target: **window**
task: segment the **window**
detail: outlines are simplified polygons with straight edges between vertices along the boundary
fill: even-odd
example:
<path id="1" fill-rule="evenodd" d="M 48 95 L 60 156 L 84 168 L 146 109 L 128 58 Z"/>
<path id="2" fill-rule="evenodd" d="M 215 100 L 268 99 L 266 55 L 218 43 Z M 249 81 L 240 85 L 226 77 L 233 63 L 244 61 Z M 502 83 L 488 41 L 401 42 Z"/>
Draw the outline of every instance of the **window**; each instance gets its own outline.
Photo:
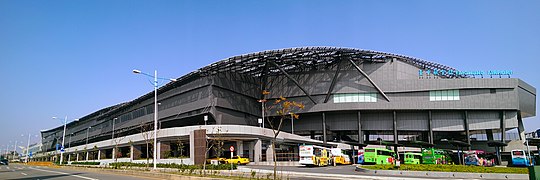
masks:
<path id="1" fill-rule="evenodd" d="M 437 91 L 430 91 L 429 93 L 429 97 L 430 101 L 443 101 L 456 100 L 460 100 L 459 95 L 459 90 L 441 90 Z"/>
<path id="2" fill-rule="evenodd" d="M 334 94 L 333 99 L 334 103 L 341 103 L 360 102 L 377 102 L 377 93 L 349 93 L 345 94 Z"/>
<path id="3" fill-rule="evenodd" d="M 495 94 L 496 93 L 496 89 L 490 89 L 490 94 Z"/>

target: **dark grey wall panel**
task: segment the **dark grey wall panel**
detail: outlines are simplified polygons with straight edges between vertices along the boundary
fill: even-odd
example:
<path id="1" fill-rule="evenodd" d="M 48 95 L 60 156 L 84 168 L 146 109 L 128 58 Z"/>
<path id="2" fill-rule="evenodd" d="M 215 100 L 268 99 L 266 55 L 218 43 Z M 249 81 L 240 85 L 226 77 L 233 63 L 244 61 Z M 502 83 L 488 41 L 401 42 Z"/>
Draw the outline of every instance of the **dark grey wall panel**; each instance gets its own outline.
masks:
<path id="1" fill-rule="evenodd" d="M 535 94 L 536 92 L 529 91 L 524 88 L 520 86 L 517 91 L 519 99 L 519 109 L 521 110 L 522 118 L 531 117 L 536 115 L 536 96 Z"/>
<path id="2" fill-rule="evenodd" d="M 218 122 L 221 122 L 221 124 L 225 124 L 234 125 L 234 124 L 241 125 L 249 125 L 258 126 L 257 118 L 253 116 L 248 115 L 248 114 L 228 109 L 222 108 L 217 107 L 215 117 L 216 117 Z"/>
<path id="3" fill-rule="evenodd" d="M 433 111 L 432 113 L 433 125 L 433 130 L 436 131 L 461 131 L 465 130 L 464 125 L 464 123 L 463 112 L 455 111 Z"/>
<path id="4" fill-rule="evenodd" d="M 427 111 L 424 111 L 420 112 L 397 112 L 396 116 L 397 118 L 397 129 L 400 130 L 422 131 L 426 131 L 429 130 L 428 121 L 428 113 Z"/>
<path id="5" fill-rule="evenodd" d="M 326 113 L 326 118 L 327 128 L 330 130 L 334 131 L 334 130 L 338 131 L 343 130 L 358 130 L 358 126 L 357 113 L 355 112 L 341 112 L 339 113 Z"/>
<path id="6" fill-rule="evenodd" d="M 517 111 L 506 111 L 505 118 L 506 119 L 505 123 L 505 127 L 508 128 L 514 128 L 518 127 Z"/>
<path id="7" fill-rule="evenodd" d="M 362 112 L 361 119 L 362 130 L 393 130 L 393 113 L 391 112 Z"/>
<path id="8" fill-rule="evenodd" d="M 294 127 L 295 131 L 322 131 L 322 115 L 319 113 L 314 113 L 312 114 L 300 114 L 299 119 L 294 120 Z M 287 122 L 284 128 L 289 132 L 290 128 Z"/>
<path id="9" fill-rule="evenodd" d="M 501 121 L 500 118 L 500 112 L 496 111 L 468 111 L 468 115 L 469 119 L 468 118 L 469 124 L 469 129 L 471 130 L 492 129 L 496 129 L 500 128 Z"/>

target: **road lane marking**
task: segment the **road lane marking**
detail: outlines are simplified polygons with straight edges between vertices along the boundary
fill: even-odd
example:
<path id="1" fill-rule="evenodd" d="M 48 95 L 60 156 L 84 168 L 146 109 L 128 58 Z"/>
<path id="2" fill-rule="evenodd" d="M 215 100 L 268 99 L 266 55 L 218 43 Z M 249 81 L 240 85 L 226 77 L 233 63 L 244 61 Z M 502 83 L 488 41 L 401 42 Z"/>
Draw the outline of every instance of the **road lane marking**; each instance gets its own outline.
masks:
<path id="1" fill-rule="evenodd" d="M 60 174 L 67 175 L 83 179 L 94 180 L 98 180 L 100 179 L 96 179 L 88 177 L 78 175 L 74 175 L 69 173 L 54 171 L 46 170 L 42 169 L 32 168 L 30 166 L 29 170 L 30 169 L 41 171 L 47 172 Z"/>
<path id="2" fill-rule="evenodd" d="M 21 173 L 22 175 L 27 176 L 27 174 L 25 173 Z"/>

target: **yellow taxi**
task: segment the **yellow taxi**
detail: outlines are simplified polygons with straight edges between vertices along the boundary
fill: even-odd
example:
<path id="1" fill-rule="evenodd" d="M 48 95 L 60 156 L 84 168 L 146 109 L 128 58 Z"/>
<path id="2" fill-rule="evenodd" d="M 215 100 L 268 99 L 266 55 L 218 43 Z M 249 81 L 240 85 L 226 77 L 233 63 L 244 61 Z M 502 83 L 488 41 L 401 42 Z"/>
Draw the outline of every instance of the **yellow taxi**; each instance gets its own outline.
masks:
<path id="1" fill-rule="evenodd" d="M 230 164 L 238 164 L 236 165 L 240 164 L 244 165 L 249 163 L 250 162 L 248 158 L 243 158 L 239 156 L 233 156 L 233 157 L 229 159 L 224 159 L 225 163 Z"/>

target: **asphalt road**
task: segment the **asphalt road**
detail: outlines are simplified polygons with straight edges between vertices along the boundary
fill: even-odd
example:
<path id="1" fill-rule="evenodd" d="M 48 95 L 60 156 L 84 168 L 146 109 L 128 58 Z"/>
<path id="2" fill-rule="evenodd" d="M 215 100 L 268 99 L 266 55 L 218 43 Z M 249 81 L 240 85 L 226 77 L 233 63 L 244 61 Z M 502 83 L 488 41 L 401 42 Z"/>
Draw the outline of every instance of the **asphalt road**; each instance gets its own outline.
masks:
<path id="1" fill-rule="evenodd" d="M 39 166 L 29 166 L 22 164 L 10 164 L 9 166 L 3 165 L 0 166 L 0 179 L 7 180 L 39 180 L 43 179 L 60 180 L 74 180 L 78 179 L 89 180 L 104 180 L 108 179 L 121 180 L 136 180 L 151 179 L 149 178 L 137 177 L 133 176 L 117 174 L 113 174 L 97 172 L 92 172 L 81 170 L 68 169 L 60 168 L 51 168 Z"/>

